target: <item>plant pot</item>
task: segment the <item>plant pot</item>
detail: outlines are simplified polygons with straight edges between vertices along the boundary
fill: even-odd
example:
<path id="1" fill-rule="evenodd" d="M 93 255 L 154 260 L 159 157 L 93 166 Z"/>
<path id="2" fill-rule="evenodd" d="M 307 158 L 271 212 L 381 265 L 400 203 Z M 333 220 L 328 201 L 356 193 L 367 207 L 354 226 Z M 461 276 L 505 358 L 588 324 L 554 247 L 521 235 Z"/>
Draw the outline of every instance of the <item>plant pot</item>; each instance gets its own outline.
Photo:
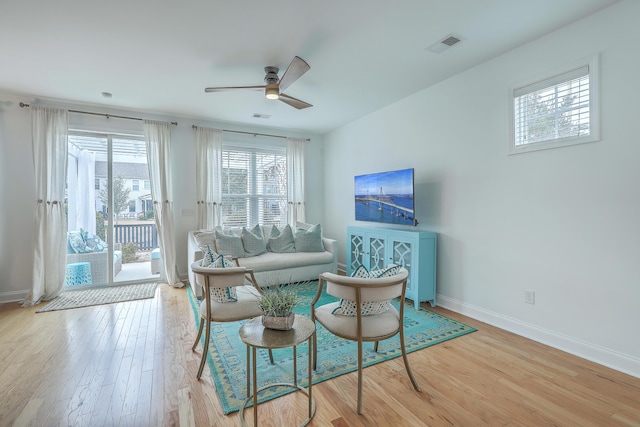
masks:
<path id="1" fill-rule="evenodd" d="M 292 329 L 295 317 L 295 313 L 291 313 L 288 317 L 284 317 L 262 316 L 262 323 L 265 328 L 279 330 L 288 330 Z"/>

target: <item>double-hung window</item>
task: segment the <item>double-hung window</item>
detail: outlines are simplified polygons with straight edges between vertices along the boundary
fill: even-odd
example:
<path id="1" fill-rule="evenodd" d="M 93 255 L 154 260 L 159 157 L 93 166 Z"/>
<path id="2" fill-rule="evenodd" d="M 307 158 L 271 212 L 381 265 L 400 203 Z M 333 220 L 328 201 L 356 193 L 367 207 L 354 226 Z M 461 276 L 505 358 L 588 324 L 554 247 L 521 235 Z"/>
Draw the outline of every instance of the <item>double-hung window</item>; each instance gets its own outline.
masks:
<path id="1" fill-rule="evenodd" d="M 257 224 L 266 225 L 285 225 L 287 220 L 287 170 L 286 147 L 282 145 L 257 146 L 223 143 L 222 158 L 222 227 L 230 227 L 253 226 Z"/>
<path id="2" fill-rule="evenodd" d="M 599 137 L 597 107 L 597 57 L 586 63 L 578 64 L 570 69 L 544 79 L 512 89 L 512 132 L 510 147 L 510 154 L 596 141 Z"/>

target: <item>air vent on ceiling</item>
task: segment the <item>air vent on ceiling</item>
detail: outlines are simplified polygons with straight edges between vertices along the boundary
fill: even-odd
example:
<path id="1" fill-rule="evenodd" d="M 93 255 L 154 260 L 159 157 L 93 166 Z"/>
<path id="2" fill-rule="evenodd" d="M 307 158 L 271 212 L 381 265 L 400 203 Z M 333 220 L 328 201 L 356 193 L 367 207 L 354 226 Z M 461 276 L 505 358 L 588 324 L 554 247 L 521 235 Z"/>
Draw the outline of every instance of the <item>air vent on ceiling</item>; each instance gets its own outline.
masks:
<path id="1" fill-rule="evenodd" d="M 453 34 L 450 34 L 445 37 L 434 44 L 426 48 L 428 50 L 434 53 L 439 53 L 443 51 L 460 42 L 461 38 Z"/>
<path id="2" fill-rule="evenodd" d="M 268 119 L 272 116 L 267 114 L 254 113 L 252 117 L 255 118 Z"/>

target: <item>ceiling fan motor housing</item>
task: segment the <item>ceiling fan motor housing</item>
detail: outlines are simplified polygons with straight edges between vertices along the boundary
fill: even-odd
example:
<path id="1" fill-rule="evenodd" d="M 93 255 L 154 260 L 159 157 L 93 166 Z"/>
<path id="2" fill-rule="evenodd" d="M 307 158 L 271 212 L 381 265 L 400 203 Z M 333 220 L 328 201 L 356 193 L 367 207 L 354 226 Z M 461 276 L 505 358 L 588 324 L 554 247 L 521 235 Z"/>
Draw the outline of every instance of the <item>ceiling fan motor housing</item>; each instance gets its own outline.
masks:
<path id="1" fill-rule="evenodd" d="M 278 73 L 279 71 L 279 67 L 268 66 L 264 68 L 266 74 L 264 79 L 265 83 L 270 84 L 277 84 L 279 81 Z"/>

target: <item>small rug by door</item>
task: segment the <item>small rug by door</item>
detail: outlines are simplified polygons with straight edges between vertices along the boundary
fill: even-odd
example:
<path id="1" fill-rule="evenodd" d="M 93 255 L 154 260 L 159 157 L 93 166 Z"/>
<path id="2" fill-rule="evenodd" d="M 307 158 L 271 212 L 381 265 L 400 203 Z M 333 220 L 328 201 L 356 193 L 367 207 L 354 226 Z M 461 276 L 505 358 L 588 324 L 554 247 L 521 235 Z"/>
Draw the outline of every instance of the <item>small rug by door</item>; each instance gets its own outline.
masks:
<path id="1" fill-rule="evenodd" d="M 244 321 L 223 323 L 212 323 L 211 336 L 207 360 L 223 412 L 227 414 L 238 410 L 246 397 L 246 347 L 239 338 L 238 331 Z M 476 329 L 463 323 L 422 308 L 416 310 L 411 302 L 405 304 L 405 345 L 408 353 L 476 331 Z M 357 370 L 357 343 L 336 337 L 317 323 L 318 365 L 313 374 L 313 384 L 318 383 Z M 258 388 L 268 384 L 293 382 L 293 353 L 291 348 L 273 350 L 274 365 L 269 364 L 268 350 L 259 349 L 257 354 L 258 374 Z M 363 344 L 364 367 L 402 356 L 398 335 L 389 339 L 380 341 L 377 353 L 373 351 L 373 343 Z M 309 305 L 317 290 L 317 281 L 306 284 L 295 285 L 298 290 L 298 304 L 294 312 L 310 317 Z M 297 377 L 300 385 L 307 387 L 307 364 L 308 344 L 297 345 Z M 259 404 L 296 390 L 291 388 L 273 387 L 259 393 Z M 194 313 L 196 326 L 199 325 L 199 305 L 187 285 L 189 299 Z M 324 293 L 317 305 L 334 302 L 335 298 Z M 398 301 L 393 302 L 398 309 Z M 201 343 L 205 342 L 202 336 Z"/>
<path id="2" fill-rule="evenodd" d="M 67 290 L 43 307 L 37 310 L 36 313 L 97 305 L 114 303 L 133 300 L 152 298 L 154 297 L 157 283 L 151 283 L 126 285 L 116 285 L 109 287 L 93 288 L 77 290 Z"/>

